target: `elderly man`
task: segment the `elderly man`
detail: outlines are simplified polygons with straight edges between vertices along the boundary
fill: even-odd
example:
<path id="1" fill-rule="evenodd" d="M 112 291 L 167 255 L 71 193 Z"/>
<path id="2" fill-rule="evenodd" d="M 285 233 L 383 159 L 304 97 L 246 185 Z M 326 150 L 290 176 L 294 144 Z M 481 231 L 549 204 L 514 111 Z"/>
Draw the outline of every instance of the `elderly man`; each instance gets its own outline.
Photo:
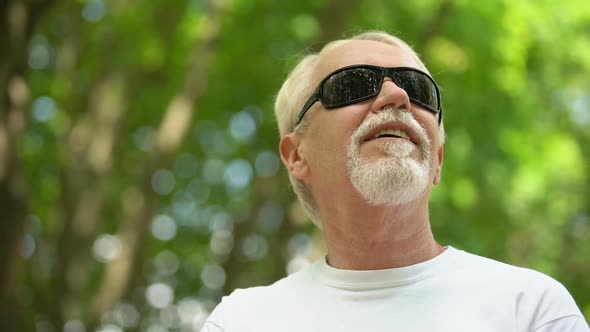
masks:
<path id="1" fill-rule="evenodd" d="M 436 243 L 431 231 L 428 208 L 432 186 L 440 182 L 444 151 L 444 134 L 440 93 L 436 84 L 415 52 L 402 40 L 382 32 L 367 32 L 352 38 L 329 43 L 319 53 L 306 56 L 287 78 L 277 97 L 275 111 L 281 135 L 280 154 L 298 196 L 311 218 L 322 228 L 327 248 L 327 256 L 305 269 L 268 286 L 235 291 L 218 305 L 205 324 L 202 331 L 323 331 L 544 331 L 589 331 L 588 326 L 571 296 L 560 283 L 538 272 L 508 265 Z"/>

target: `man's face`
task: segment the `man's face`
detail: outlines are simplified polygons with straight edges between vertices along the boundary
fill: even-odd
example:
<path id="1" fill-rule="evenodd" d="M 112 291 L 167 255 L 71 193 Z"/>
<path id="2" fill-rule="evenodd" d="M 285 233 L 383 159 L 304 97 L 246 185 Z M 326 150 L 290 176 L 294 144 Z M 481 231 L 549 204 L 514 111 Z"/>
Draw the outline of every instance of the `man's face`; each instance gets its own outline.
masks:
<path id="1" fill-rule="evenodd" d="M 410 103 L 406 93 L 387 78 L 379 95 L 372 99 L 360 103 L 326 111 L 319 102 L 315 103 L 306 115 L 307 124 L 301 140 L 301 149 L 309 169 L 309 175 L 304 180 L 317 198 L 330 196 L 336 190 L 353 190 L 371 205 L 400 204 L 413 200 L 430 188 L 430 184 L 438 182 L 442 157 L 442 149 L 437 118 L 430 112 Z M 352 41 L 332 49 L 320 59 L 314 75 L 314 85 L 331 72 L 342 67 L 355 64 L 367 64 L 385 67 L 409 67 L 420 68 L 410 55 L 395 46 L 373 41 Z"/>

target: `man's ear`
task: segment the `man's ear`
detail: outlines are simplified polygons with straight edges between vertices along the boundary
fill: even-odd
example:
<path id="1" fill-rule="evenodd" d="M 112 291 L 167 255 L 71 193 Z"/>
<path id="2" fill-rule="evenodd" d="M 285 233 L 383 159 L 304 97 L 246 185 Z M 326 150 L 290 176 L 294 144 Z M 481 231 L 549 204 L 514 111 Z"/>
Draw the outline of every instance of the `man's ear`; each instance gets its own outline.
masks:
<path id="1" fill-rule="evenodd" d="M 298 179 L 303 179 L 307 173 L 308 169 L 307 164 L 300 145 L 301 141 L 299 137 L 294 133 L 289 133 L 281 138 L 279 145 L 279 149 L 282 162 L 283 162 L 289 171 L 292 176 Z"/>
<path id="2" fill-rule="evenodd" d="M 436 156 L 438 160 L 437 164 L 435 174 L 433 181 L 433 184 L 436 185 L 441 181 L 441 175 L 443 162 L 444 156 L 444 147 L 445 146 L 441 145 Z"/>

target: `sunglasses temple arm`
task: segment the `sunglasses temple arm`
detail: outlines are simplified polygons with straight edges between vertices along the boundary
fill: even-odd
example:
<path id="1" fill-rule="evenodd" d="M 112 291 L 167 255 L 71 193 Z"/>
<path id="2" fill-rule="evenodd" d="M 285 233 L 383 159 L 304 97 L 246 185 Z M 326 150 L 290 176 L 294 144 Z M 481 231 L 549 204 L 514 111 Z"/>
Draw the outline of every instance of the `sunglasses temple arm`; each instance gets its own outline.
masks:
<path id="1" fill-rule="evenodd" d="M 308 100 L 298 115 L 296 119 L 295 126 L 299 125 L 302 120 L 304 116 L 311 107 L 316 101 L 318 101 L 317 95 L 315 92 Z"/>

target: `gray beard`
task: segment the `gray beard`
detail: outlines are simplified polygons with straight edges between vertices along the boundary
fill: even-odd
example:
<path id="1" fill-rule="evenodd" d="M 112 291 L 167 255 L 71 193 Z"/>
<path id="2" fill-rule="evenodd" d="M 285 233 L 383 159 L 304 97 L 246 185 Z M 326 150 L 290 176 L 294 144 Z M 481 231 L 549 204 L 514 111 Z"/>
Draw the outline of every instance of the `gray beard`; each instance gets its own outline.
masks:
<path id="1" fill-rule="evenodd" d="M 430 148 L 431 143 L 424 128 L 417 122 L 411 113 L 405 110 L 393 110 L 389 108 L 383 110 L 358 128 L 353 134 L 348 153 L 347 166 L 351 183 L 369 205 L 401 205 L 414 200 L 423 193 L 428 184 L 432 159 Z M 363 137 L 374 128 L 379 125 L 388 122 L 400 122 L 409 126 L 417 133 L 419 141 L 417 143 L 422 152 L 422 162 L 417 161 L 410 157 L 415 147 L 411 142 L 385 142 L 378 147 L 388 156 L 377 161 L 364 161 L 360 155 L 360 142 Z"/>

